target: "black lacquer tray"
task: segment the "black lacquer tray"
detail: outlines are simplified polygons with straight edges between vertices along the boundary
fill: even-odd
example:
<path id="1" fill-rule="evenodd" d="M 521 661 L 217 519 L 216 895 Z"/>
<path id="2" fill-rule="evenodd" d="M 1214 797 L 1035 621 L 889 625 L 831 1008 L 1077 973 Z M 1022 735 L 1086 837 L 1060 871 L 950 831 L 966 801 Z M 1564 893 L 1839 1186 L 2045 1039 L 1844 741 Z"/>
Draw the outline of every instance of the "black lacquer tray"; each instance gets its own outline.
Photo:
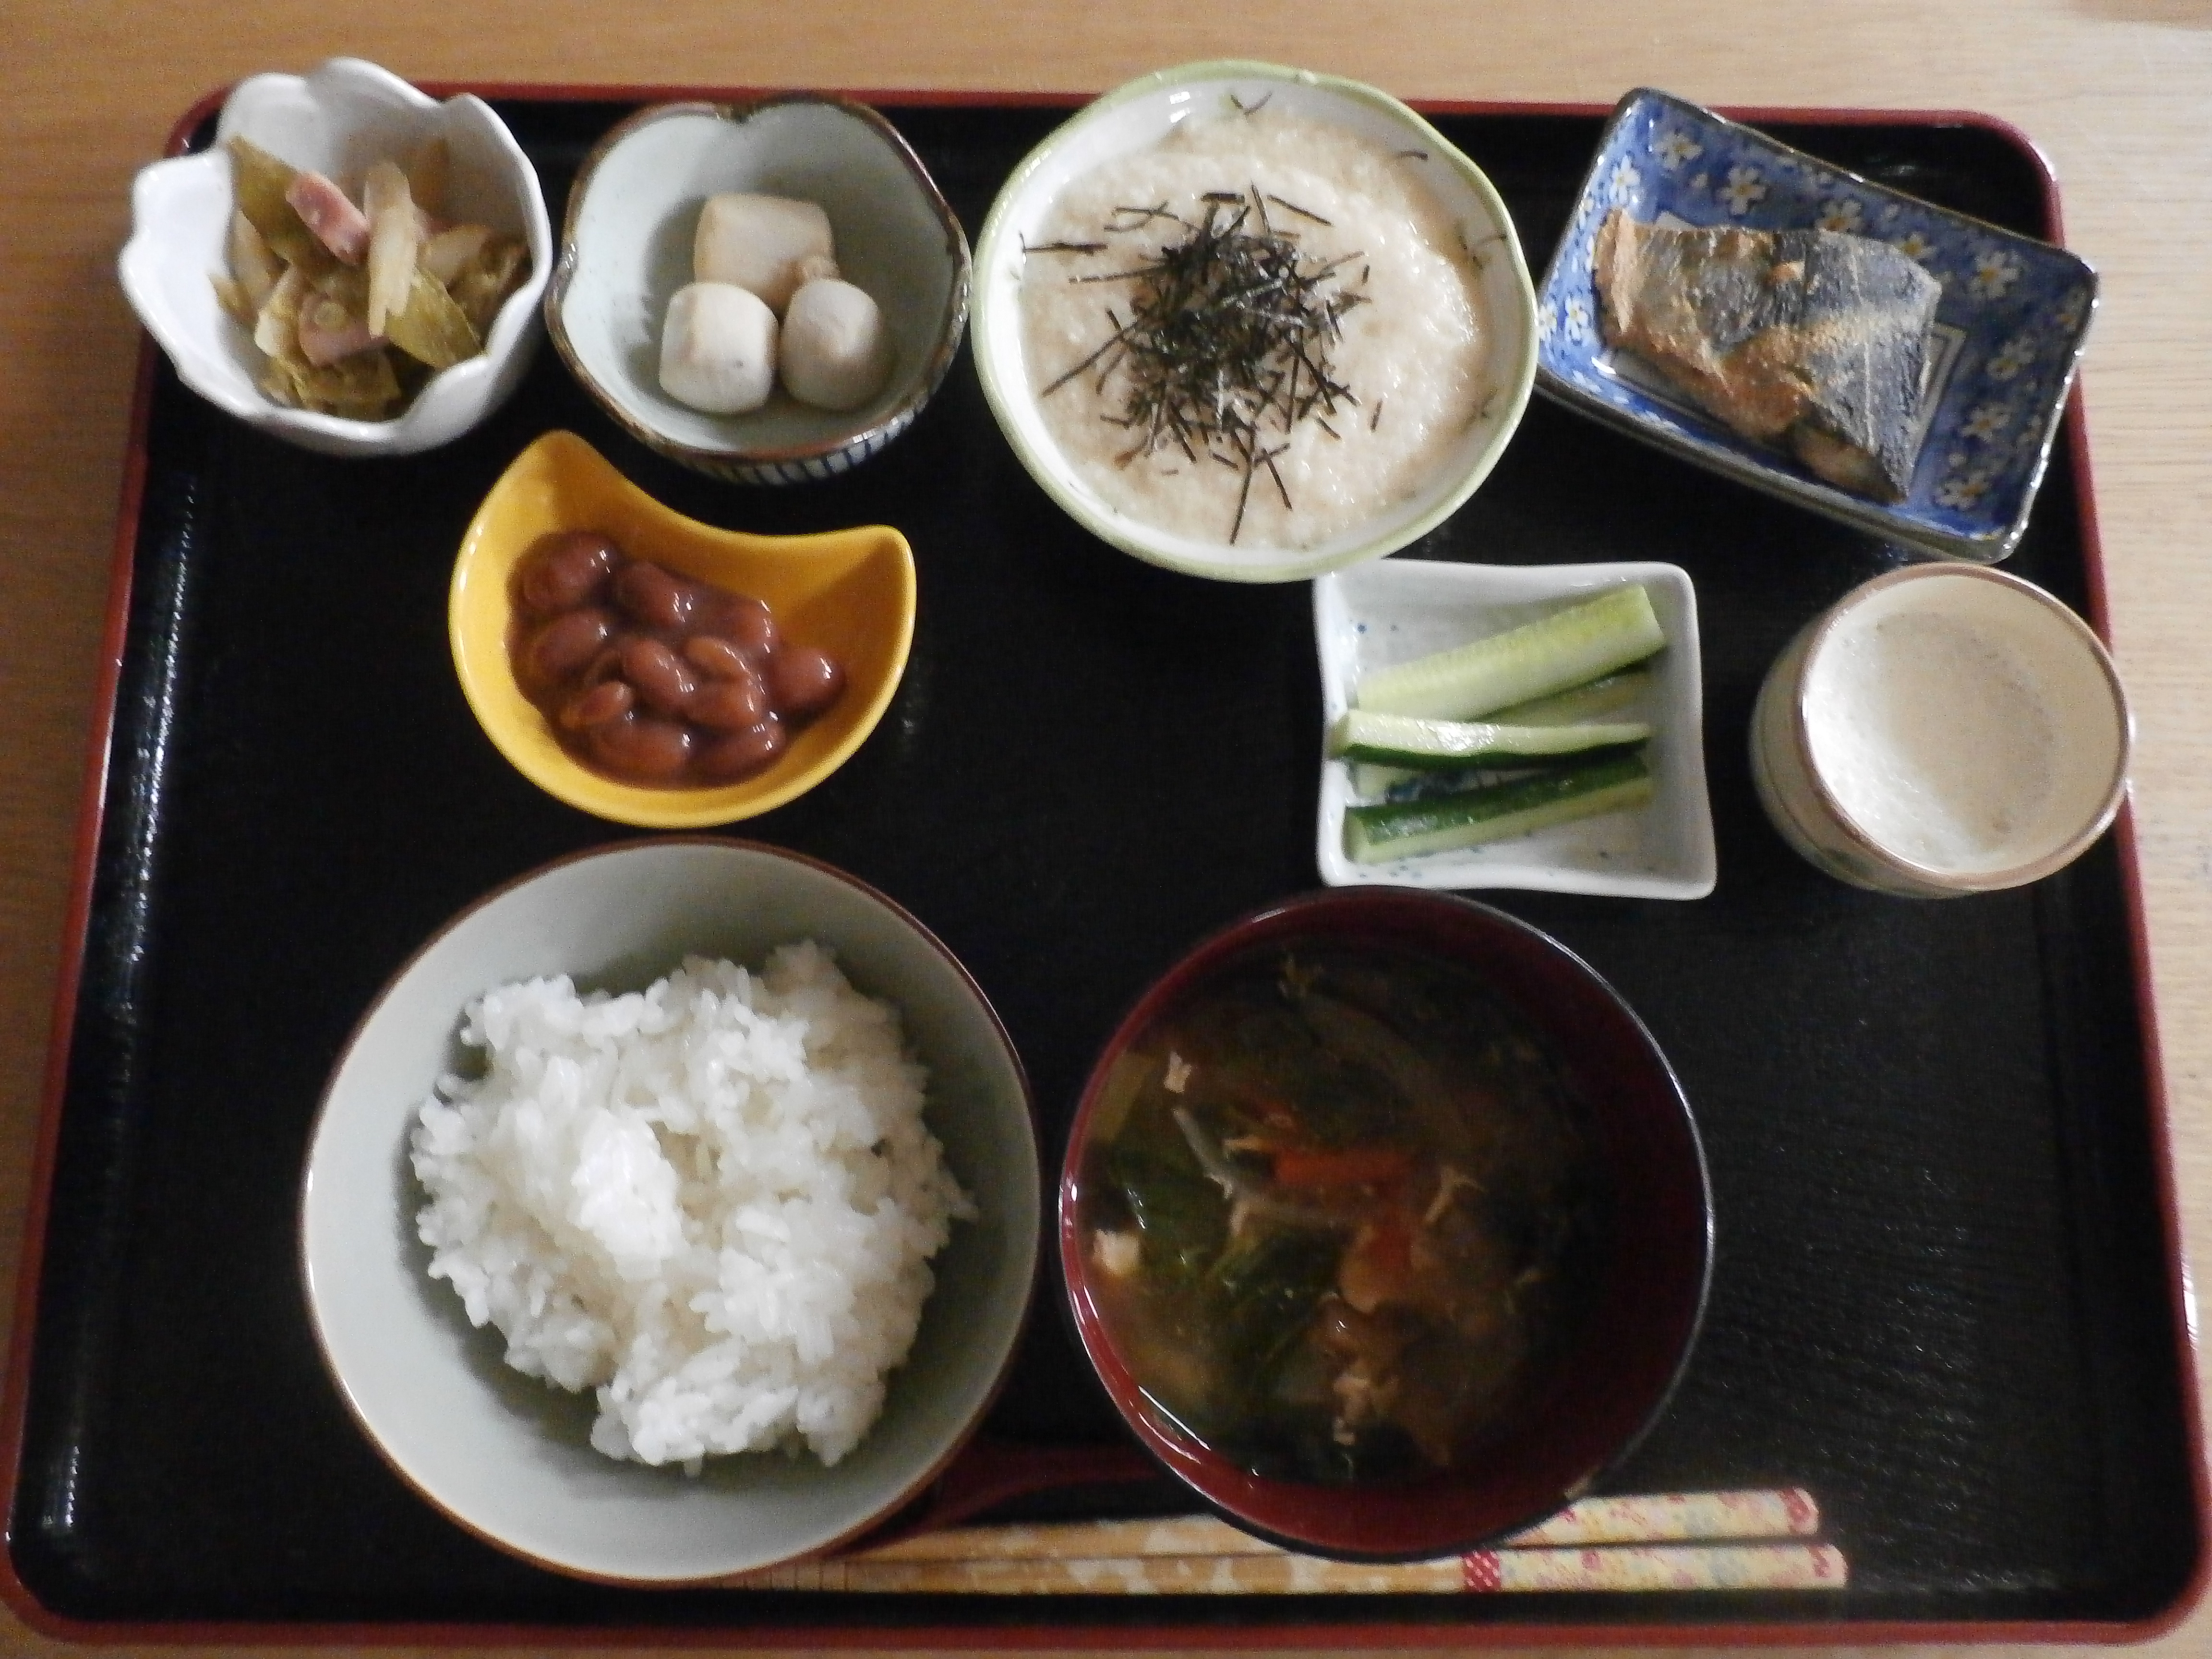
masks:
<path id="1" fill-rule="evenodd" d="M 58 1036 L 15 1376 L 9 1593 L 34 1623 L 70 1634 L 485 1641 L 578 1632 L 758 1643 L 1395 1644 L 1545 1640 L 2084 1638 L 2158 1629 L 2194 1595 L 2202 1544 L 2198 1446 L 2128 823 L 2065 873 L 2026 890 L 1928 904 L 1843 888 L 1792 855 L 1760 816 L 1744 758 L 1747 717 L 1765 665 L 1807 617 L 1901 554 L 1676 462 L 1539 398 L 1487 485 L 1409 556 L 1518 562 L 1658 558 L 1692 573 L 1700 605 L 1719 889 L 1695 903 L 1485 894 L 1567 942 L 1626 994 L 1675 1064 L 1703 1128 L 1717 1191 L 1719 1248 L 1707 1327 L 1676 1401 L 1612 1489 L 1806 1486 L 1853 1571 L 1841 1592 L 1529 1596 L 958 1599 L 616 1590 L 539 1572 L 460 1533 L 399 1484 L 345 1414 L 311 1342 L 295 1261 L 295 1189 L 311 1115 L 339 1045 L 374 991 L 438 922 L 489 888 L 552 856 L 629 833 L 556 805 L 507 766 L 470 718 L 446 653 L 445 589 L 459 538 L 481 495 L 532 436 L 568 426 L 678 510 L 717 524 L 785 533 L 882 520 L 910 537 L 922 595 L 910 668 L 883 726 L 826 785 L 736 831 L 822 856 L 888 891 L 947 941 L 995 1001 L 1031 1073 L 1054 1159 L 1090 1054 L 1144 983 L 1196 937 L 1248 908 L 1313 884 L 1319 704 L 1309 588 L 1213 585 L 1155 570 L 1087 538 L 1030 482 L 994 428 L 965 355 L 922 420 L 879 458 L 838 481 L 779 490 L 725 487 L 657 460 L 604 419 L 548 349 L 507 410 L 461 443 L 404 461 L 328 460 L 250 434 L 152 368 L 118 556 L 122 652 Z M 1799 116 L 1764 122 L 1825 159 L 2020 230 L 2054 234 L 2048 177 L 2019 136 L 1974 118 Z M 1437 115 L 1500 186 L 1541 270 L 1595 143 L 1602 112 L 1483 109 Z M 1112 1445 L 1119 1434 L 1046 1285 L 988 1437 L 1012 1452 Z M 1063 112 L 1048 106 L 883 100 L 974 234 L 1000 180 Z M 2013 569 L 2095 615 L 2100 583 L 2077 404 Z M 540 170 L 556 218 L 586 149 L 635 100 L 537 96 L 495 100 Z M 1174 1507 L 1162 1485 L 1032 1496 L 1011 1512 L 1070 1516 Z"/>

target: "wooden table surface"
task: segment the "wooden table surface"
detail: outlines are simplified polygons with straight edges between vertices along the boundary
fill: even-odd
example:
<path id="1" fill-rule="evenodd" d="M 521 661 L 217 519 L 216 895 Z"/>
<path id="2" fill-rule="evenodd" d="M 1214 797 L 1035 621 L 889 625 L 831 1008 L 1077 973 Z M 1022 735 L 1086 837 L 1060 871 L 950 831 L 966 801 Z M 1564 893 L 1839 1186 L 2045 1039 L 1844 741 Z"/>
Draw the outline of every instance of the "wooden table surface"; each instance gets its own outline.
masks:
<path id="1" fill-rule="evenodd" d="M 372 58 L 416 81 L 1097 91 L 1144 70 L 1198 57 L 1261 57 L 1368 79 L 1404 97 L 1609 103 L 1632 85 L 1653 84 L 1706 104 L 1984 110 L 2024 129 L 2056 167 L 2069 242 L 2103 273 L 2103 299 L 2083 377 L 2115 647 L 2136 705 L 2141 735 L 2134 797 L 2185 1243 L 2193 1260 L 2212 1260 L 2212 738 L 2189 723 L 2212 709 L 2212 562 L 2203 547 L 2212 514 L 2212 0 L 1875 0 L 1735 6 L 1711 0 L 1133 0 L 1097 10 L 1078 0 L 926 0 L 824 9 L 755 0 L 659 0 L 639 7 L 562 0 L 386 0 L 380 7 L 246 0 L 222 9 L 87 0 L 0 0 L 0 1283 L 13 1284 L 68 895 L 138 331 L 113 278 L 134 170 L 156 155 L 174 118 L 204 94 L 259 69 L 303 70 L 339 52 Z M 2212 1604 L 2152 1650 L 2212 1655 Z M 0 1650 L 43 1652 L 55 1646 L 0 1614 Z"/>

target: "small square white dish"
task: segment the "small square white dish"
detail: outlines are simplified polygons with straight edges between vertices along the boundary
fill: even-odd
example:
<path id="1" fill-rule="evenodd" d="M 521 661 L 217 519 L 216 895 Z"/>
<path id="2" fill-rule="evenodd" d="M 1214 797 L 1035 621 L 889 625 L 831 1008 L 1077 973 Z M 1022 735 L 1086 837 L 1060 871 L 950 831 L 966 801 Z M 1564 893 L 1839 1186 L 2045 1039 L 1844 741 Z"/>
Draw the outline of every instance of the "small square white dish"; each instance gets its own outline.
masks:
<path id="1" fill-rule="evenodd" d="M 1647 754 L 1657 787 L 1653 803 L 1639 811 L 1583 820 L 1474 848 L 1360 863 L 1344 850 L 1345 813 L 1354 799 L 1349 764 L 1322 758 L 1316 862 L 1328 885 L 1389 884 L 1449 890 L 1504 888 L 1684 901 L 1709 895 L 1717 882 L 1717 857 L 1703 757 L 1700 661 L 1694 588 L 1686 572 L 1668 563 L 1639 562 L 1518 567 L 1389 558 L 1316 580 L 1314 604 L 1322 696 L 1322 744 L 1364 673 L 1504 631 L 1631 581 L 1645 586 L 1668 643 L 1651 661 L 1652 682 L 1633 717 L 1649 719 L 1656 729 Z"/>

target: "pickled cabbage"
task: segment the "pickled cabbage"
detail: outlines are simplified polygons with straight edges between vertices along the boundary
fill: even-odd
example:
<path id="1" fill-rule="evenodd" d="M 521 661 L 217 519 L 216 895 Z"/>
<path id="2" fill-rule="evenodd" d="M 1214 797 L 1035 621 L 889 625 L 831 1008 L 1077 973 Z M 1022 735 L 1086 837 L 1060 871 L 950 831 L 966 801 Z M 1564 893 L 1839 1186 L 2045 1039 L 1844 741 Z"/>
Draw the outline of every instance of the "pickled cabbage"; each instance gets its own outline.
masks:
<path id="1" fill-rule="evenodd" d="M 405 171 L 388 161 L 372 167 L 362 206 L 371 227 L 367 266 L 344 262 L 322 242 L 288 198 L 298 173 L 284 161 L 243 138 L 229 139 L 236 207 L 226 239 L 229 271 L 210 276 L 222 308 L 250 332 L 266 362 L 258 384 L 268 397 L 287 406 L 362 420 L 394 419 L 434 373 L 477 356 L 497 311 L 526 279 L 530 263 L 526 243 L 479 225 L 443 225 L 425 217 L 443 202 L 447 162 L 443 143 L 434 139 L 410 156 Z M 342 212 L 323 180 L 313 186 Z"/>

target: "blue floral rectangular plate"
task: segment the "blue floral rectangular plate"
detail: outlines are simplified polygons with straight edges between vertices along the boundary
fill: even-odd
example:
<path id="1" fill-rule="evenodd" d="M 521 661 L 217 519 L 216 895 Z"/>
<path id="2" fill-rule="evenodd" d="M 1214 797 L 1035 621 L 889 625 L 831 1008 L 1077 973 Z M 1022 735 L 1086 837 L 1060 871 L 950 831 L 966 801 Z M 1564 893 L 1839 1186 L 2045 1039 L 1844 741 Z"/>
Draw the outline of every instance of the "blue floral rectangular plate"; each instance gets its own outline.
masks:
<path id="1" fill-rule="evenodd" d="M 1605 132 L 1540 295 L 1537 387 L 1549 396 L 1722 473 L 1922 552 L 1991 563 L 2011 554 L 2026 527 L 2096 304 L 2097 274 L 2075 254 L 1915 198 L 1831 166 L 1760 133 L 1665 94 L 1641 88 L 1623 98 Z M 1787 455 L 1737 436 L 1601 337 L 1591 266 L 1592 240 L 1613 207 L 1640 221 L 1700 228 L 1730 224 L 1755 229 L 1823 228 L 1880 238 L 1918 261 L 1942 285 L 1921 407 L 1921 428 L 1911 490 L 1892 505 L 1852 495 L 1820 480 Z"/>

